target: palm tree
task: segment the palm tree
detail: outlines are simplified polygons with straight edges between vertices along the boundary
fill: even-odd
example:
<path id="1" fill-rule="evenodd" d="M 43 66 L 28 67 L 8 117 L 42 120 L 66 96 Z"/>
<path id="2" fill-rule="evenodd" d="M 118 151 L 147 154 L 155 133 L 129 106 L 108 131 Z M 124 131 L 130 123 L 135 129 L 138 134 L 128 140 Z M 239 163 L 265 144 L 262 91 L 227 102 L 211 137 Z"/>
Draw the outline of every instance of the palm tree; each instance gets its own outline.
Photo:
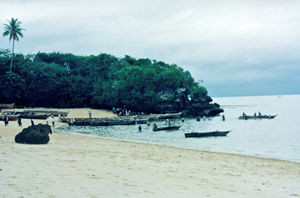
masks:
<path id="1" fill-rule="evenodd" d="M 16 19 L 12 18 L 9 22 L 8 24 L 4 24 L 5 28 L 4 26 L 3 38 L 5 36 L 9 36 L 9 41 L 13 40 L 12 47 L 12 54 L 10 68 L 10 72 L 12 72 L 13 63 L 14 53 L 14 46 L 15 40 L 18 41 L 19 41 L 19 36 L 22 37 L 23 37 L 22 31 L 26 29 L 24 29 L 19 26 L 23 23 L 17 20 L 19 19 Z"/>

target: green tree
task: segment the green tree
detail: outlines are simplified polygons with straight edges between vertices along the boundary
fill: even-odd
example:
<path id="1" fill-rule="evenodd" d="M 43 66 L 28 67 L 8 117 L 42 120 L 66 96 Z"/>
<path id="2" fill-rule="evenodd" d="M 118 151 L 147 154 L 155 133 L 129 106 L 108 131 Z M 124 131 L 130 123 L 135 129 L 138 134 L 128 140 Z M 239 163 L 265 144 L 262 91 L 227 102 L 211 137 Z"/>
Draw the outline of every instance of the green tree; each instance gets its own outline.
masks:
<path id="1" fill-rule="evenodd" d="M 9 22 L 8 24 L 4 24 L 5 27 L 4 28 L 3 36 L 9 36 L 9 41 L 13 40 L 12 45 L 12 54 L 10 68 L 10 72 L 12 72 L 13 63 L 14 55 L 14 47 L 15 41 L 19 41 L 19 37 L 23 37 L 23 35 L 22 31 L 26 29 L 21 28 L 21 26 L 22 22 L 17 19 L 12 18 Z"/>
<path id="2" fill-rule="evenodd" d="M 24 84 L 25 82 L 23 78 L 19 75 L 15 73 L 10 72 L 6 72 L 6 74 L 0 77 L 0 101 L 6 103 L 12 103 L 14 102 L 18 104 L 21 104 L 24 97 L 24 91 L 25 93 Z"/>

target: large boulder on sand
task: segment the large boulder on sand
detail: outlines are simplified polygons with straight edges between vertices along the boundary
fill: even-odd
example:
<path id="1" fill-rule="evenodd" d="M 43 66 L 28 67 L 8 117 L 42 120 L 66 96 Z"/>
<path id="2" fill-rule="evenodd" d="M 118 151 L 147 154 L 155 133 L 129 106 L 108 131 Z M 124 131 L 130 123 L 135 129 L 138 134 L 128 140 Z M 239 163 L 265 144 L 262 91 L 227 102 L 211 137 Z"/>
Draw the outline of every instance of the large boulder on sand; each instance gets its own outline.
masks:
<path id="1" fill-rule="evenodd" d="M 43 124 L 39 124 L 37 125 L 33 125 L 23 129 L 22 132 L 21 132 L 15 136 L 15 142 L 19 143 L 28 144 L 46 144 L 48 143 L 50 139 L 49 137 L 49 133 L 52 134 L 51 128 L 49 125 Z"/>

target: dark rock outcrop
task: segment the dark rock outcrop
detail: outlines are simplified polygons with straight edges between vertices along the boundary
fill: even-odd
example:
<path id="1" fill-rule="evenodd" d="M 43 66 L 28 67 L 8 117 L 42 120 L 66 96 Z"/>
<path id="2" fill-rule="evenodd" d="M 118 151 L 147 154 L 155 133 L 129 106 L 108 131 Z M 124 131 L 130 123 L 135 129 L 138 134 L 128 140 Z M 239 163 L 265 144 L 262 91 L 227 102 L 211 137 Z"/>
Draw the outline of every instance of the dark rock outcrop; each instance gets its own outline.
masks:
<path id="1" fill-rule="evenodd" d="M 173 92 L 170 90 L 160 91 L 159 96 L 161 99 L 160 103 L 159 103 L 157 108 L 157 112 L 162 113 L 167 113 L 182 112 L 183 117 L 190 117 L 203 116 L 210 117 L 218 115 L 223 112 L 223 109 L 221 109 L 219 104 L 211 102 L 213 101 L 211 97 L 205 94 L 199 94 L 191 96 L 189 96 L 189 94 L 186 88 L 179 88 L 181 89 L 173 90 Z"/>
<path id="2" fill-rule="evenodd" d="M 28 144 L 46 144 L 48 143 L 50 139 L 49 137 L 49 133 L 52 134 L 51 128 L 49 125 L 43 124 L 39 124 L 37 125 L 33 125 L 23 129 L 22 132 L 21 132 L 15 136 L 15 142 L 19 143 Z"/>

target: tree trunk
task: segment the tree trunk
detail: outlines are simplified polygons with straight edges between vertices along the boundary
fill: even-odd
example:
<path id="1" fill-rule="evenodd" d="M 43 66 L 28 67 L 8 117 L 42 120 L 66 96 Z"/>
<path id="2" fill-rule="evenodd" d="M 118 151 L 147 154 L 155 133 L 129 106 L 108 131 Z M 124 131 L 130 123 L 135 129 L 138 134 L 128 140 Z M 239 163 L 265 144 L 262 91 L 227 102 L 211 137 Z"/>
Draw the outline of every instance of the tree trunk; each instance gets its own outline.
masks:
<path id="1" fill-rule="evenodd" d="M 12 52 L 11 62 L 10 67 L 10 72 L 12 72 L 13 63 L 14 55 L 14 44 L 15 40 L 13 38 Z"/>

